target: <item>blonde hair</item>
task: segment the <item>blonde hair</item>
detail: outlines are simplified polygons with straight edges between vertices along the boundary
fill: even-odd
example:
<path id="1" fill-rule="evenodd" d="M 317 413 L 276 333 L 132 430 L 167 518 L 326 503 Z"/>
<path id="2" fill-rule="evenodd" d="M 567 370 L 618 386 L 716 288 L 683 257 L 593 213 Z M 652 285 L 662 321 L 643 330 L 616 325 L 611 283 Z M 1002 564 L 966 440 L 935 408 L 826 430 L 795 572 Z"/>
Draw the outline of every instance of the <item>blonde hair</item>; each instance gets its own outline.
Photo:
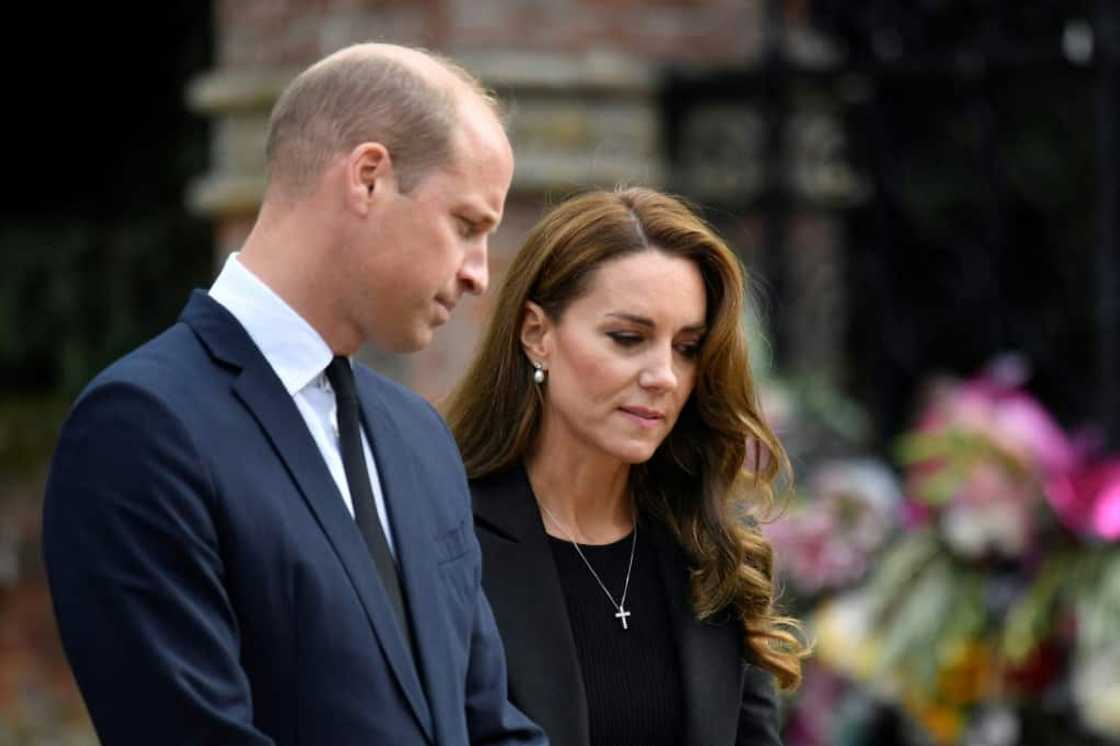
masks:
<path id="1" fill-rule="evenodd" d="M 542 403 L 531 380 L 532 369 L 519 340 L 526 301 L 536 302 L 553 321 L 558 321 L 569 304 L 586 291 L 592 274 L 607 261 L 643 251 L 655 250 L 695 262 L 703 278 L 707 297 L 707 332 L 699 353 L 697 383 L 674 428 L 649 461 L 631 468 L 630 489 L 639 506 L 665 524 L 686 551 L 692 564 L 692 604 L 698 618 L 706 619 L 731 611 L 743 626 L 746 645 L 758 664 L 774 673 L 782 688 L 795 688 L 801 680 L 801 660 L 807 653 L 798 622 L 775 611 L 772 548 L 748 515 L 771 510 L 776 478 L 791 471 L 785 451 L 760 414 L 741 319 L 745 289 L 742 269 L 730 248 L 682 201 L 649 189 L 631 188 L 617 191 L 592 191 L 559 204 L 534 227 L 506 274 L 492 321 L 470 369 L 446 404 L 445 412 L 472 479 L 503 471 L 526 459 L 541 422 Z"/>
<path id="2" fill-rule="evenodd" d="M 448 163 L 454 155 L 453 130 L 458 121 L 458 96 L 464 91 L 480 100 L 501 120 L 498 102 L 473 75 L 449 59 L 425 51 L 372 44 L 362 44 L 342 49 L 304 70 L 285 88 L 271 112 L 266 148 L 269 183 L 296 195 L 307 191 L 332 157 L 366 142 L 382 143 L 392 156 L 402 191 L 410 191 L 431 169 Z M 441 85 L 404 60 L 408 57 L 392 51 L 422 54 L 462 85 Z"/>

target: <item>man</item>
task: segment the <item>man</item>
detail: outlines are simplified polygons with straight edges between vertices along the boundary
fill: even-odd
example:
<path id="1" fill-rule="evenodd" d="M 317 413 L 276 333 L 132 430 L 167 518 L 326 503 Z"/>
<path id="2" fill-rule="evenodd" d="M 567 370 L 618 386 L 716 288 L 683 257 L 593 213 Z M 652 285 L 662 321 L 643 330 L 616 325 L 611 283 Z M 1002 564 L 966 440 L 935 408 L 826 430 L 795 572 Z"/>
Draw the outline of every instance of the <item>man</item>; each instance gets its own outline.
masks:
<path id="1" fill-rule="evenodd" d="M 543 744 L 543 734 L 507 702 L 503 654 L 489 605 L 480 591 L 480 558 L 461 461 L 443 422 L 421 398 L 347 360 L 365 340 L 398 352 L 423 348 L 464 292 L 481 293 L 487 285 L 487 235 L 499 222 L 512 175 L 511 148 L 490 102 L 465 71 L 416 50 L 368 43 L 343 50 L 307 69 L 284 92 L 273 111 L 268 142 L 269 183 L 257 221 L 241 252 L 230 258 L 209 293 L 195 292 L 176 325 L 101 373 L 81 396 L 63 429 L 48 483 L 44 516 L 44 554 L 63 643 L 103 744 L 281 745 Z"/>

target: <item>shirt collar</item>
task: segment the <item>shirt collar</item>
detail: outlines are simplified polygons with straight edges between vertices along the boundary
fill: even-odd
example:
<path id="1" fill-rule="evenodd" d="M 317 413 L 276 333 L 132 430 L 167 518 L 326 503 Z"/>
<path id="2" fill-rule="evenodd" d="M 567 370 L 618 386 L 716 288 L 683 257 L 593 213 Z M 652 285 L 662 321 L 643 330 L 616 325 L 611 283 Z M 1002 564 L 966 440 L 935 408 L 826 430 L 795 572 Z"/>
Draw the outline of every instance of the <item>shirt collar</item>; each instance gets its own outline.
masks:
<path id="1" fill-rule="evenodd" d="M 331 349 L 314 328 L 267 285 L 241 263 L 236 252 L 229 256 L 221 272 L 209 290 L 210 296 L 229 310 L 241 324 L 275 372 L 289 394 L 294 395 L 319 377 L 333 357 Z"/>

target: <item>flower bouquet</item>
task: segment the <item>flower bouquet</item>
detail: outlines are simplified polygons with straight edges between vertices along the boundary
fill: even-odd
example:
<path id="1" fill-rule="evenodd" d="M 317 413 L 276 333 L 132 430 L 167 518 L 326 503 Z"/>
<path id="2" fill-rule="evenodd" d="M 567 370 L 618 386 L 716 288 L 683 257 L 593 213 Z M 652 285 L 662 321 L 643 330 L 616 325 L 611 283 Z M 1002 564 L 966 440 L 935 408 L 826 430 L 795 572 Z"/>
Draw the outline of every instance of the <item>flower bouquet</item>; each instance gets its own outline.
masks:
<path id="1" fill-rule="evenodd" d="M 789 586 L 810 604 L 809 618 L 817 638 L 819 663 L 851 680 L 876 699 L 897 703 L 933 743 L 998 744 L 1120 742 L 1120 458 L 1102 457 L 1082 439 L 1071 438 L 1024 388 L 1022 368 L 1004 361 L 969 381 L 944 380 L 933 386 L 914 428 L 899 441 L 895 454 L 904 486 L 897 493 L 880 486 L 887 480 L 866 476 L 867 463 L 830 464 L 810 478 L 811 498 L 768 529 Z"/>

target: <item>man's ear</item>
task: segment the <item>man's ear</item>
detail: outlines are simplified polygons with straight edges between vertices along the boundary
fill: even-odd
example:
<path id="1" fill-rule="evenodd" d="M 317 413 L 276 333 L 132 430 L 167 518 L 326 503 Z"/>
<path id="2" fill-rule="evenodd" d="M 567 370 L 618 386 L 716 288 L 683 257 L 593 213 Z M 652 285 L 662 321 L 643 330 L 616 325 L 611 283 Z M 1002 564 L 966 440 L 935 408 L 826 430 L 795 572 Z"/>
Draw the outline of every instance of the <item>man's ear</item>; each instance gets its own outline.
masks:
<path id="1" fill-rule="evenodd" d="M 347 158 L 346 169 L 347 203 L 364 215 L 369 211 L 375 200 L 378 200 L 391 189 L 396 189 L 396 177 L 391 157 L 387 149 L 381 143 L 367 142 L 359 145 L 352 150 Z"/>
<path id="2" fill-rule="evenodd" d="M 527 301 L 524 308 L 520 331 L 520 339 L 524 351 L 531 361 L 541 363 L 547 368 L 552 345 L 552 325 L 547 315 L 539 305 L 532 301 Z"/>

